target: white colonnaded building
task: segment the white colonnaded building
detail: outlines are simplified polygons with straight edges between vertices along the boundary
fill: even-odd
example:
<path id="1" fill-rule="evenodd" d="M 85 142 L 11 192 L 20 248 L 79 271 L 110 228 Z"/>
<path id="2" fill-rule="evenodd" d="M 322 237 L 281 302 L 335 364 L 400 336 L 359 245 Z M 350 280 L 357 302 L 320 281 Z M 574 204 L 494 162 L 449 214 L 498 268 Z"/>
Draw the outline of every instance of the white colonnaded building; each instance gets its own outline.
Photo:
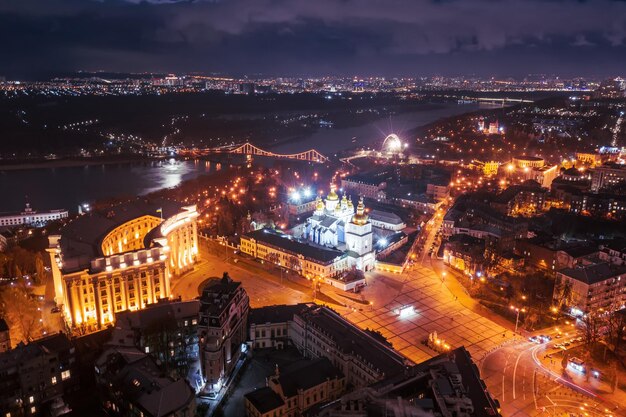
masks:
<path id="1" fill-rule="evenodd" d="M 187 206 L 165 199 L 151 200 L 141 198 L 81 216 L 67 224 L 58 235 L 49 236 L 49 252 L 51 259 L 56 303 L 61 306 L 68 324 L 72 327 L 98 328 L 115 322 L 115 314 L 122 311 L 143 309 L 147 305 L 171 296 L 170 283 L 172 276 L 178 276 L 191 269 L 198 259 L 197 214 L 195 205 Z"/>

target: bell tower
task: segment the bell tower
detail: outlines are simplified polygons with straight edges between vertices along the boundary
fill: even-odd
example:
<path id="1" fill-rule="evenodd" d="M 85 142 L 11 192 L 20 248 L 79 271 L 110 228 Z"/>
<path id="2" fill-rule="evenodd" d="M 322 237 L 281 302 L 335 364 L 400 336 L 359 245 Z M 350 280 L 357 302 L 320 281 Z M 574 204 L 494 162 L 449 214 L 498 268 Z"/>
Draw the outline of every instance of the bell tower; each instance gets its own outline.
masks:
<path id="1" fill-rule="evenodd" d="M 356 268 L 365 271 L 373 268 L 374 257 L 372 243 L 373 239 L 372 226 L 365 212 L 365 206 L 362 197 L 357 206 L 356 212 L 351 221 L 346 224 L 346 250 L 352 252 L 351 256 L 355 257 Z"/>

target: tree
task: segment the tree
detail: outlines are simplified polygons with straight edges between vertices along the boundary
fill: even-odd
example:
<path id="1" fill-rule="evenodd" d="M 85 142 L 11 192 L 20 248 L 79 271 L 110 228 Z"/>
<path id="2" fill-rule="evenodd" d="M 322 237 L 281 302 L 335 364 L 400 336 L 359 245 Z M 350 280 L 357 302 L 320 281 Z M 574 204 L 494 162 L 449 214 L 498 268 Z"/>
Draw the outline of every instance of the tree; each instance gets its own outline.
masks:
<path id="1" fill-rule="evenodd" d="M 299 259 L 295 256 L 290 256 L 287 260 L 287 268 L 299 272 L 301 271 L 301 264 Z"/>
<path id="2" fill-rule="evenodd" d="M 585 343 L 589 349 L 599 340 L 600 334 L 600 330 L 603 324 L 603 317 L 594 312 L 590 312 L 582 317 L 581 321 L 583 325 Z"/>
<path id="3" fill-rule="evenodd" d="M 557 277 L 554 285 L 555 289 L 554 292 L 555 296 L 554 298 L 558 305 L 559 311 L 563 305 L 569 305 L 571 300 L 572 292 L 572 283 L 568 280 L 562 281 L 561 277 Z"/>
<path id="4" fill-rule="evenodd" d="M 45 269 L 43 260 L 42 256 L 40 252 L 36 252 L 38 253 L 35 256 L 35 274 L 36 272 L 35 282 L 38 284 L 42 284 L 46 282 L 47 274 L 47 273 Z"/>
<path id="5" fill-rule="evenodd" d="M 613 347 L 613 351 L 617 352 L 620 346 L 622 340 L 626 334 L 626 316 L 618 311 L 613 311 L 608 313 L 607 320 L 607 330 L 608 341 Z"/>
<path id="6" fill-rule="evenodd" d="M 280 261 L 280 257 L 278 253 L 274 252 L 268 252 L 265 257 L 265 261 L 266 260 L 270 263 L 274 264 L 278 264 Z"/>
<path id="7" fill-rule="evenodd" d="M 533 312 L 526 317 L 525 323 L 527 328 L 532 331 L 533 330 L 536 323 L 538 322 L 539 318 L 537 313 Z"/>
<path id="8" fill-rule="evenodd" d="M 29 292 L 26 286 L 23 283 L 19 284 L 15 284 L 5 288 L 0 293 L 0 303 L 1 315 L 5 317 L 11 330 L 13 339 L 21 341 L 27 341 L 39 335 L 41 328 L 41 324 L 39 320 L 39 314 L 37 302 L 29 296 Z"/>

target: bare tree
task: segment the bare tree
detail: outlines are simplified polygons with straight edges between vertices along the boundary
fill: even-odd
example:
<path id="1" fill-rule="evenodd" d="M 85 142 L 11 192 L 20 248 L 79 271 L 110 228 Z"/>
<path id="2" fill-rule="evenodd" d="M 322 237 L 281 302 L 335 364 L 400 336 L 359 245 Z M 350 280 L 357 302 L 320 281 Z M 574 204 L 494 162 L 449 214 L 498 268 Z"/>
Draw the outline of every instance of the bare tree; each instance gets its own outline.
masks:
<path id="1" fill-rule="evenodd" d="M 618 351 L 622 340 L 626 334 L 626 315 L 617 311 L 613 311 L 608 313 L 606 322 L 607 326 L 607 340 L 612 346 L 614 352 Z"/>
<path id="2" fill-rule="evenodd" d="M 287 260 L 287 268 L 288 268 L 295 271 L 299 273 L 301 270 L 301 264 L 299 259 L 295 256 L 290 256 Z"/>
<path id="3" fill-rule="evenodd" d="M 41 326 L 39 320 L 39 316 L 37 308 L 37 302 L 29 296 L 29 292 L 26 286 L 22 283 L 13 285 L 3 289 L 0 295 L 0 307 L 2 314 L 6 319 L 12 332 L 12 339 L 23 341 L 27 341 L 38 335 Z"/>
<path id="4" fill-rule="evenodd" d="M 278 264 L 280 261 L 280 257 L 278 253 L 272 252 L 268 252 L 265 257 L 265 260 L 273 264 Z"/>
<path id="5" fill-rule="evenodd" d="M 604 322 L 604 318 L 596 313 L 590 312 L 582 317 L 581 321 L 583 325 L 584 336 L 587 347 L 591 347 L 599 340 L 600 334 L 600 330 Z"/>
<path id="6" fill-rule="evenodd" d="M 555 295 L 554 299 L 557 303 L 559 309 L 561 309 L 563 305 L 568 305 L 571 300 L 572 292 L 572 283 L 568 280 L 563 281 L 560 277 L 557 277 L 554 285 L 555 289 L 554 293 Z"/>

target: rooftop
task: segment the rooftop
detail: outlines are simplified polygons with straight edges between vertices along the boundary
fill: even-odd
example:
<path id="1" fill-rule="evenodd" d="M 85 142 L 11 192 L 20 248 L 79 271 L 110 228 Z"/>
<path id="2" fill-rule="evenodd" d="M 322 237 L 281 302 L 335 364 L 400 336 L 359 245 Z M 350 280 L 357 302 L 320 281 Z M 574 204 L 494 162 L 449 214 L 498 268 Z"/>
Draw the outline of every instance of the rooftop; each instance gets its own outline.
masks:
<path id="1" fill-rule="evenodd" d="M 227 308 L 235 297 L 240 288 L 244 291 L 241 286 L 241 282 L 236 282 L 231 279 L 226 272 L 222 278 L 213 277 L 208 279 L 205 284 L 200 299 L 200 314 L 212 317 L 217 317 L 221 315 L 223 311 Z"/>
<path id="2" fill-rule="evenodd" d="M 245 236 L 268 245 L 278 248 L 290 253 L 295 256 L 300 254 L 307 258 L 326 264 L 332 263 L 336 258 L 343 257 L 344 253 L 338 250 L 331 249 L 301 241 L 289 235 L 280 234 L 270 229 L 261 229 L 246 234 Z"/>
<path id="3" fill-rule="evenodd" d="M 557 271 L 565 276 L 566 276 L 585 283 L 589 285 L 592 285 L 620 275 L 626 273 L 626 267 L 622 267 L 614 266 L 608 263 L 604 262 L 591 265 L 572 268 L 567 268 Z"/>
<path id="4" fill-rule="evenodd" d="M 328 358 L 324 357 L 320 357 L 312 360 L 305 360 L 299 361 L 290 365 L 283 371 L 279 370 L 278 380 L 282 388 L 284 395 L 289 398 L 297 395 L 299 390 L 305 391 L 319 385 L 328 380 L 335 379 L 340 379 L 344 377 L 344 374 L 332 364 Z"/>
<path id="5" fill-rule="evenodd" d="M 117 313 L 115 327 L 135 329 L 143 329 L 152 324 L 159 322 L 164 322 L 170 319 L 177 320 L 188 317 L 197 317 L 201 303 L 197 300 L 183 301 L 170 301 L 165 299 L 153 304 L 149 304 L 143 309 L 132 311 L 127 310 Z"/>
<path id="6" fill-rule="evenodd" d="M 106 368 L 105 378 L 131 402 L 154 417 L 167 416 L 187 407 L 194 401 L 194 392 L 184 379 L 176 379 L 163 375 L 152 358 L 135 348 L 114 348 L 104 353 L 98 361 L 98 365 L 100 369 Z"/>
<path id="7" fill-rule="evenodd" d="M 450 404 L 452 410 L 454 399 L 471 401 L 474 411 L 471 416 L 480 417 L 490 417 L 499 415 L 498 410 L 499 406 L 486 390 L 485 384 L 480 378 L 479 370 L 472 360 L 471 356 L 463 346 L 446 354 L 442 354 L 409 368 L 406 373 L 392 377 L 376 383 L 370 387 L 370 392 L 374 392 L 377 397 L 391 399 L 401 398 L 422 408 L 442 404 Z M 419 403 L 415 399 L 434 400 L 438 394 L 447 397 L 447 401 L 427 401 Z M 437 387 L 436 393 L 431 389 Z"/>
<path id="8" fill-rule="evenodd" d="M 281 397 L 270 388 L 268 387 L 263 387 L 255 390 L 244 395 L 245 398 L 262 414 L 269 412 L 278 408 L 285 404 Z"/>
<path id="9" fill-rule="evenodd" d="M 398 225 L 403 223 L 402 219 L 397 215 L 393 213 L 376 210 L 369 211 L 369 217 L 371 220 L 375 220 L 391 224 Z"/>
<path id="10" fill-rule="evenodd" d="M 65 272 L 70 272 L 88 268 L 92 259 L 104 256 L 101 246 L 102 239 L 113 229 L 133 219 L 147 215 L 166 218 L 173 216 L 182 210 L 183 205 L 174 201 L 163 199 L 148 200 L 143 197 L 80 216 L 68 223 L 61 231 L 60 245 L 63 255 Z M 162 209 L 162 213 L 157 213 L 157 209 Z"/>
<path id="11" fill-rule="evenodd" d="M 347 321 L 329 308 L 317 306 L 311 306 L 306 310 L 299 314 L 301 318 L 321 331 L 329 337 L 344 354 L 354 355 L 371 364 L 387 376 L 393 375 L 404 371 L 405 367 L 405 358 L 394 350 L 382 344 L 360 329 Z"/>
<path id="12" fill-rule="evenodd" d="M 514 159 L 519 160 L 528 161 L 532 161 L 536 162 L 544 160 L 543 159 L 543 158 L 535 156 L 523 155 L 517 155 L 519 156 L 515 156 Z"/>
<path id="13" fill-rule="evenodd" d="M 248 320 L 250 324 L 281 323 L 285 323 L 288 321 L 293 320 L 294 315 L 306 309 L 308 305 L 303 303 L 302 304 L 286 305 L 275 305 L 251 309 L 249 315 Z"/>

